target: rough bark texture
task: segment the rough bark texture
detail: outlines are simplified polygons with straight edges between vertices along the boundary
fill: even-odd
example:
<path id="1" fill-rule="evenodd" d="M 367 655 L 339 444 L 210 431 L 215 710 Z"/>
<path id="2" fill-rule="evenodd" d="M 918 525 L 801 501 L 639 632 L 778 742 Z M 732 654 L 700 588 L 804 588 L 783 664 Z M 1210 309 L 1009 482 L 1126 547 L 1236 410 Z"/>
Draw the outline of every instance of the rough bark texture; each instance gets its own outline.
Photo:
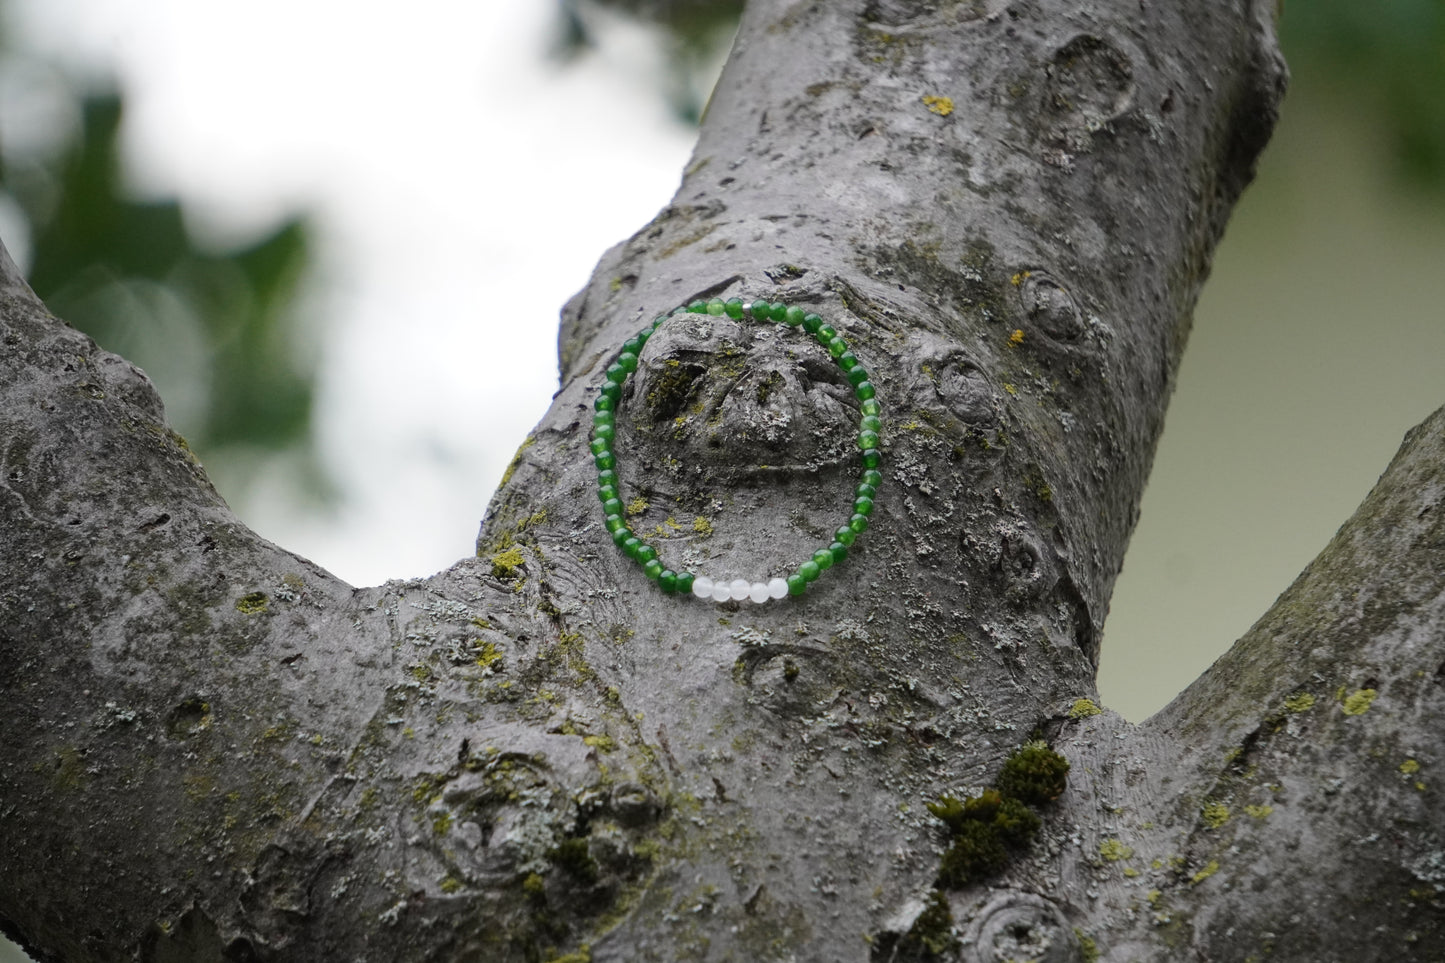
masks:
<path id="1" fill-rule="evenodd" d="M 562 317 L 560 394 L 507 473 L 470 559 L 431 579 L 356 590 L 244 529 L 211 489 L 141 373 L 46 314 L 5 261 L 0 358 L 0 700 L 4 715 L 0 919 L 43 960 L 1183 960 L 1440 959 L 1445 856 L 1438 776 L 1445 693 L 1445 413 L 1416 430 L 1359 515 L 1251 634 L 1167 711 L 1137 728 L 1092 707 L 1099 633 L 1210 252 L 1270 130 L 1284 82 L 1268 3 L 752 1 L 675 203 L 611 253 Z M 814 308 L 847 336 L 875 376 L 885 414 L 885 480 L 871 529 L 850 558 L 800 598 L 758 607 L 664 596 L 606 538 L 587 442 L 594 388 L 621 343 L 660 310 L 710 295 L 777 298 Z M 649 341 L 622 403 L 617 446 L 626 496 L 667 559 L 709 573 L 754 577 L 785 572 L 816 546 L 851 501 L 855 401 L 821 350 L 796 332 L 720 318 L 674 318 Z M 1042 829 L 1000 861 L 940 880 L 950 833 L 925 804 L 1006 783 L 1005 760 L 1041 737 L 1072 764 L 1062 796 L 1036 805 Z"/>

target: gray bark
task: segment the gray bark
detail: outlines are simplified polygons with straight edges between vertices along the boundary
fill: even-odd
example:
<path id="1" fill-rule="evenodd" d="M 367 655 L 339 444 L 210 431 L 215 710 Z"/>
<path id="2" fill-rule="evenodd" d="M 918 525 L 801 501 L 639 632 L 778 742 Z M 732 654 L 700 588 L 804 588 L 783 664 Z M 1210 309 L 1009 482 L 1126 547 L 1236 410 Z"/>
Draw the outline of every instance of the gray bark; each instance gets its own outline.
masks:
<path id="1" fill-rule="evenodd" d="M 254 535 L 232 516 L 164 416 L 145 375 L 46 314 L 5 260 L 0 369 L 0 690 L 6 749 L 0 760 L 0 919 L 31 951 L 51 960 L 1049 960 L 1440 959 L 1445 861 L 1438 769 L 1445 696 L 1445 412 L 1415 430 L 1358 515 L 1254 630 L 1167 710 L 1139 727 L 1089 710 L 1102 623 L 1211 250 L 1271 128 L 1284 79 L 1268 3 L 752 2 L 674 204 L 612 252 L 562 316 L 560 394 L 507 473 L 470 558 L 433 578 L 358 590 Z M 885 478 L 870 532 L 803 597 L 757 607 L 662 595 L 604 533 L 587 439 L 594 388 L 621 343 L 661 310 L 710 295 L 775 298 L 815 309 L 845 333 L 875 377 L 885 414 Z M 720 319 L 674 319 L 649 341 L 618 419 L 622 481 L 665 556 L 712 574 L 779 575 L 812 551 L 850 501 L 854 401 L 824 355 L 797 332 Z M 984 789 L 1021 743 L 1043 737 L 1072 764 L 1064 794 L 1040 808 L 1040 835 L 997 872 L 935 890 L 948 833 L 925 803 Z"/>

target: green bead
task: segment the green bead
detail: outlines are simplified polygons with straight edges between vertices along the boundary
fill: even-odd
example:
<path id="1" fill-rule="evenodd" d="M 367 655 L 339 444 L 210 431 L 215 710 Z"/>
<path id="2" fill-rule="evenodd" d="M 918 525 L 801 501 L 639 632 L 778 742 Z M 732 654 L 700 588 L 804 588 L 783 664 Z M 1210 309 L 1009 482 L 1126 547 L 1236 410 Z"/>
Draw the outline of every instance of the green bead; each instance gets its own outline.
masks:
<path id="1" fill-rule="evenodd" d="M 881 431 L 881 420 L 875 415 L 864 415 L 860 420 L 859 427 L 863 430 L 869 430 L 877 432 Z"/>
<path id="2" fill-rule="evenodd" d="M 594 407 L 597 412 L 610 414 L 615 409 L 617 397 L 604 389 L 594 401 Z M 616 395 L 620 395 L 620 386 L 610 382 L 605 382 L 606 385 L 617 389 Z"/>
<path id="3" fill-rule="evenodd" d="M 670 594 L 676 591 L 678 586 L 678 575 L 671 570 L 667 569 L 662 569 L 657 579 L 660 588 L 665 592 Z"/>
<path id="4" fill-rule="evenodd" d="M 871 485 L 875 488 L 881 486 L 883 479 L 882 473 L 874 469 L 869 469 L 864 471 L 862 478 L 863 483 Z"/>
<path id="5" fill-rule="evenodd" d="M 806 313 L 801 319 L 801 325 L 807 333 L 816 335 L 824 323 L 822 318 L 816 314 Z"/>
<path id="6" fill-rule="evenodd" d="M 629 374 L 636 371 L 638 366 L 638 358 L 636 354 L 629 351 L 625 351 L 617 357 L 616 364 Z"/>
<path id="7" fill-rule="evenodd" d="M 684 314 L 690 313 L 690 305 L 681 305 L 669 311 L 669 316 L 673 317 Z"/>
<path id="8" fill-rule="evenodd" d="M 799 596 L 805 593 L 807 586 L 807 580 L 802 574 L 794 574 L 786 578 L 790 595 L 795 596 Z"/>
<path id="9" fill-rule="evenodd" d="M 867 383 L 868 373 L 864 367 L 860 364 L 845 372 L 847 379 L 857 390 L 862 384 Z"/>
<path id="10" fill-rule="evenodd" d="M 684 593 L 690 592 L 696 576 L 691 572 L 683 572 L 677 574 L 677 581 L 676 585 L 677 591 Z"/>
<path id="11" fill-rule="evenodd" d="M 629 353 L 635 356 L 639 355 L 642 348 L 645 343 L 646 339 L 645 335 L 640 334 L 622 343 L 622 353 Z"/>
<path id="12" fill-rule="evenodd" d="M 729 318 L 736 319 L 741 319 L 743 316 L 743 302 L 738 298 L 732 298 L 727 301 L 724 306 L 724 311 Z"/>
<path id="13" fill-rule="evenodd" d="M 881 452 L 877 449 L 866 449 L 861 452 L 862 461 L 865 467 L 871 469 L 877 468 L 881 461 Z"/>
<path id="14" fill-rule="evenodd" d="M 614 543 L 617 547 L 625 549 L 625 543 L 634 537 L 630 529 L 624 524 L 621 528 L 617 529 L 612 532 L 612 536 Z"/>
<path id="15" fill-rule="evenodd" d="M 817 566 L 820 571 L 824 571 L 832 567 L 834 560 L 833 556 L 830 550 L 826 549 L 820 549 L 813 554 L 812 559 L 813 563 Z"/>
<path id="16" fill-rule="evenodd" d="M 615 425 L 615 412 L 610 409 L 598 410 L 593 417 L 593 423 L 594 427 L 605 425 Z"/>
<path id="17" fill-rule="evenodd" d="M 712 316 L 722 316 L 726 310 L 725 302 L 718 298 L 713 298 L 707 302 L 706 309 L 707 313 Z"/>
<path id="18" fill-rule="evenodd" d="M 795 324 L 799 322 L 792 322 L 788 320 L 788 306 L 782 302 L 773 302 L 768 310 L 768 314 L 775 323 L 782 323 Z"/>
<path id="19" fill-rule="evenodd" d="M 850 351 L 845 351 L 840 355 L 836 359 L 838 365 L 844 372 L 848 372 L 858 367 L 859 363 L 857 357 Z"/>
<path id="20" fill-rule="evenodd" d="M 872 498 L 867 496 L 860 496 L 855 499 L 854 506 L 854 514 L 866 516 L 871 515 L 874 507 L 874 503 Z"/>
<path id="21" fill-rule="evenodd" d="M 615 467 L 616 461 L 615 457 L 611 451 L 605 451 L 594 455 L 594 460 L 596 467 L 600 470 L 611 469 Z"/>
<path id="22" fill-rule="evenodd" d="M 867 400 L 872 398 L 876 395 L 876 390 L 870 381 L 864 380 L 855 384 L 855 396 L 860 400 Z M 849 372 L 851 382 L 853 372 Z M 860 369 L 853 369 L 856 371 Z"/>
<path id="23" fill-rule="evenodd" d="M 604 396 L 611 398 L 614 403 L 620 399 L 621 389 L 620 385 L 610 381 L 606 381 L 599 387 L 599 393 Z"/>
<path id="24" fill-rule="evenodd" d="M 869 520 L 868 516 L 854 513 L 849 521 L 848 526 L 854 533 L 859 534 L 865 533 L 869 525 Z"/>
<path id="25" fill-rule="evenodd" d="M 610 516 L 614 515 L 621 516 L 623 512 L 623 506 L 619 499 L 615 498 L 611 498 L 603 503 L 604 514 Z"/>
<path id="26" fill-rule="evenodd" d="M 645 564 L 654 560 L 657 558 L 657 550 L 652 546 L 644 543 L 637 549 L 636 558 L 639 562 Z"/>
<path id="27" fill-rule="evenodd" d="M 656 316 L 651 323 L 651 330 L 654 331 L 664 323 L 665 323 L 669 316 L 665 314 Z"/>
<path id="28" fill-rule="evenodd" d="M 857 534 L 849 526 L 845 525 L 838 528 L 834 534 L 835 543 L 840 543 L 845 546 L 850 546 L 854 543 Z"/>
<path id="29" fill-rule="evenodd" d="M 648 578 L 655 580 L 659 579 L 663 569 L 662 563 L 654 559 L 646 561 L 643 565 L 644 571 Z"/>
<path id="30" fill-rule="evenodd" d="M 610 451 L 610 440 L 606 438 L 593 438 L 590 444 L 590 449 L 594 456 L 605 452 Z"/>
<path id="31" fill-rule="evenodd" d="M 789 306 L 785 312 L 785 323 L 792 326 L 804 325 L 806 330 L 806 319 L 811 316 L 802 308 L 797 306 Z"/>
<path id="32" fill-rule="evenodd" d="M 821 569 L 816 562 L 810 560 L 799 566 L 797 574 L 803 577 L 806 581 L 811 582 L 817 579 L 821 573 Z"/>
<path id="33" fill-rule="evenodd" d="M 826 345 L 834 338 L 838 336 L 836 329 L 825 323 L 821 323 L 814 335 L 820 343 Z"/>
<path id="34" fill-rule="evenodd" d="M 622 549 L 627 556 L 634 559 L 637 557 L 637 552 L 644 544 L 640 539 L 630 532 L 621 545 Z"/>
<path id="35" fill-rule="evenodd" d="M 620 385 L 626 379 L 629 372 L 619 362 L 615 362 L 609 365 L 605 372 L 606 380 Z"/>
<path id="36" fill-rule="evenodd" d="M 610 499 L 620 499 L 620 493 L 615 485 L 600 485 L 598 491 L 598 495 L 601 502 L 605 503 Z"/>
<path id="37" fill-rule="evenodd" d="M 839 358 L 848 351 L 848 346 L 842 337 L 833 337 L 824 343 L 833 359 Z"/>
<path id="38" fill-rule="evenodd" d="M 875 431 L 865 430 L 859 432 L 857 439 L 857 446 L 862 450 L 877 449 L 879 442 L 879 434 Z"/>
<path id="39" fill-rule="evenodd" d="M 615 470 L 609 469 L 600 471 L 599 470 L 598 477 L 599 488 L 609 486 L 616 488 L 620 486 L 620 480 L 618 475 Z"/>
<path id="40" fill-rule="evenodd" d="M 708 309 L 708 305 L 707 301 L 699 299 L 692 302 L 687 305 L 687 312 L 695 314 L 706 314 Z"/>
<path id="41" fill-rule="evenodd" d="M 877 490 L 873 485 L 865 483 L 861 483 L 855 488 L 855 497 L 862 497 L 875 498 Z"/>
<path id="42" fill-rule="evenodd" d="M 874 399 L 864 399 L 860 405 L 860 409 L 863 415 L 868 416 L 877 416 L 881 414 L 881 404 Z"/>
<path id="43" fill-rule="evenodd" d="M 848 553 L 848 547 L 839 541 L 835 541 L 830 546 L 828 550 L 832 557 L 835 564 L 845 560 Z"/>
<path id="44" fill-rule="evenodd" d="M 610 534 L 614 535 L 619 531 L 627 528 L 625 520 L 619 515 L 607 515 L 605 522 L 605 526 Z"/>
<path id="45" fill-rule="evenodd" d="M 603 440 L 608 442 L 609 446 L 615 435 L 615 424 L 604 424 L 602 425 L 594 425 L 593 432 L 593 438 Z"/>

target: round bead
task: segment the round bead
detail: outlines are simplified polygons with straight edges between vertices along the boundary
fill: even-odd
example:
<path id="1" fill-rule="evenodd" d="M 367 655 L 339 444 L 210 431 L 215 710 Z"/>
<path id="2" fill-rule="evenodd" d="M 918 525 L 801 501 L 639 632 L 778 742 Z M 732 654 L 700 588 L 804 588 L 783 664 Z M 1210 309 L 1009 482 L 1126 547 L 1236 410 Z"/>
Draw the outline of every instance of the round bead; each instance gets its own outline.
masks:
<path id="1" fill-rule="evenodd" d="M 611 425 L 615 426 L 615 413 L 610 407 L 605 409 L 598 409 L 593 416 L 593 428 L 604 425 Z M 599 396 L 598 402 L 603 401 L 606 396 Z"/>
<path id="2" fill-rule="evenodd" d="M 603 470 L 614 468 L 616 462 L 615 457 L 609 450 L 594 454 L 594 463 L 598 469 Z"/>
<path id="3" fill-rule="evenodd" d="M 614 403 L 620 398 L 621 392 L 621 386 L 611 381 L 605 381 L 599 389 L 600 394 L 609 397 Z"/>
<path id="4" fill-rule="evenodd" d="M 864 416 L 878 416 L 881 412 L 881 406 L 876 399 L 864 399 L 860 405 L 860 410 Z"/>
<path id="5" fill-rule="evenodd" d="M 600 471 L 599 470 L 598 477 L 599 486 L 609 486 L 616 487 L 620 484 L 620 480 L 615 470 L 609 469 Z"/>
<path id="6" fill-rule="evenodd" d="M 706 312 L 712 316 L 720 316 L 724 314 L 726 309 L 725 302 L 718 298 L 713 298 L 706 303 Z"/>
<path id="7" fill-rule="evenodd" d="M 738 298 L 731 298 L 724 305 L 724 311 L 728 317 L 735 319 L 741 319 L 743 316 L 743 302 Z"/>
<path id="8" fill-rule="evenodd" d="M 639 354 L 646 341 L 646 335 L 640 334 L 628 340 L 623 343 L 622 348 L 623 353 L 629 353 L 635 356 Z"/>
<path id="9" fill-rule="evenodd" d="M 725 580 L 719 580 L 714 583 L 711 596 L 715 602 L 720 602 L 729 601 L 732 597 L 730 583 Z"/>
<path id="10" fill-rule="evenodd" d="M 646 564 L 657 559 L 657 553 L 655 547 L 645 544 L 641 544 L 638 548 L 635 554 L 636 559 L 639 563 Z"/>
<path id="11" fill-rule="evenodd" d="M 621 516 L 623 511 L 623 507 L 619 499 L 615 498 L 610 498 L 603 502 L 603 510 L 605 516 Z"/>
<path id="12" fill-rule="evenodd" d="M 615 407 L 616 403 L 616 398 L 611 394 L 604 392 L 597 397 L 594 402 L 594 407 L 597 412 L 602 413 L 611 413 Z M 605 384 L 617 388 L 617 394 L 620 394 L 620 386 L 615 385 L 610 381 Z"/>
<path id="13" fill-rule="evenodd" d="M 644 572 L 651 580 L 658 580 L 663 570 L 662 564 L 656 558 L 644 562 Z"/>
<path id="14" fill-rule="evenodd" d="M 607 423 L 609 424 L 593 425 L 593 437 L 597 439 L 604 439 L 610 442 L 615 436 L 615 424 Z"/>
<path id="15" fill-rule="evenodd" d="M 604 504 L 611 499 L 619 499 L 620 497 L 618 490 L 615 485 L 600 485 L 598 491 L 599 500 Z"/>
<path id="16" fill-rule="evenodd" d="M 868 380 L 868 373 L 864 367 L 860 364 L 846 371 L 847 379 L 856 389 Z"/>
<path id="17" fill-rule="evenodd" d="M 837 356 L 836 361 L 839 367 L 846 372 L 850 371 L 859 366 L 858 358 L 850 351 L 845 350 L 843 354 Z"/>
<path id="18" fill-rule="evenodd" d="M 793 596 L 798 596 L 805 593 L 807 586 L 807 581 L 802 574 L 792 574 L 786 580 L 789 594 Z"/>
<path id="19" fill-rule="evenodd" d="M 845 546 L 852 546 L 858 534 L 852 530 L 848 525 L 843 525 L 838 528 L 834 534 L 835 543 L 840 543 Z"/>
<path id="20" fill-rule="evenodd" d="M 637 355 L 631 352 L 625 351 L 617 357 L 616 364 L 629 374 L 636 371 L 638 366 L 638 359 Z"/>
<path id="21" fill-rule="evenodd" d="M 605 374 L 606 380 L 620 385 L 626 378 L 629 372 L 619 362 L 614 362 L 607 367 Z"/>
<path id="22" fill-rule="evenodd" d="M 755 603 L 761 604 L 767 601 L 770 597 L 769 588 L 767 583 L 759 582 L 751 584 L 748 597 Z"/>
<path id="23" fill-rule="evenodd" d="M 872 383 L 866 379 L 855 383 L 855 396 L 860 400 L 867 400 L 872 398 L 876 395 L 876 390 Z M 849 380 L 852 381 L 853 372 L 849 372 Z M 855 372 L 861 369 L 854 369 Z"/>
<path id="24" fill-rule="evenodd" d="M 606 517 L 605 526 L 610 534 L 614 534 L 619 530 L 627 528 L 626 522 L 618 515 L 610 515 Z"/>
<path id="25" fill-rule="evenodd" d="M 825 571 L 833 566 L 834 559 L 831 553 L 828 549 L 820 549 L 813 554 L 812 559 L 813 563 L 817 566 L 820 571 Z"/>
<path id="26" fill-rule="evenodd" d="M 767 584 L 769 596 L 774 599 L 780 599 L 786 597 L 789 593 L 789 586 L 785 579 L 778 577 L 773 577 Z"/>
<path id="27" fill-rule="evenodd" d="M 838 336 L 836 329 L 826 323 L 822 323 L 822 319 L 820 318 L 820 324 L 815 333 L 816 339 L 825 346 L 833 339 Z"/>
<path id="28" fill-rule="evenodd" d="M 785 309 L 784 318 L 784 322 L 791 326 L 797 326 L 803 323 L 806 328 L 805 322 L 807 318 L 816 316 L 809 315 L 803 308 L 796 306 L 790 306 Z M 812 330 L 817 330 L 815 325 Z"/>
<path id="29" fill-rule="evenodd" d="M 795 324 L 799 322 L 790 322 L 787 317 L 788 307 L 784 302 L 774 302 L 769 306 L 768 313 L 772 320 L 777 323 L 784 323 Z"/>
<path id="30" fill-rule="evenodd" d="M 620 548 L 624 547 L 627 540 L 633 537 L 633 534 L 625 524 L 620 528 L 614 529 L 612 533 L 613 543 Z"/>
<path id="31" fill-rule="evenodd" d="M 806 581 L 811 582 L 817 579 L 821 573 L 821 569 L 816 562 L 809 560 L 798 567 L 798 574 L 802 576 Z"/>
<path id="32" fill-rule="evenodd" d="M 872 497 L 861 496 L 855 499 L 854 506 L 854 513 L 858 515 L 871 515 L 874 505 Z"/>
<path id="33" fill-rule="evenodd" d="M 645 544 L 633 534 L 629 532 L 628 536 L 624 540 L 621 546 L 625 554 L 630 558 L 636 559 L 638 550 Z"/>
<path id="34" fill-rule="evenodd" d="M 838 541 L 832 543 L 827 551 L 830 553 L 835 563 L 841 562 L 846 559 L 848 551 L 848 547 Z"/>
<path id="35" fill-rule="evenodd" d="M 610 450 L 610 439 L 598 437 L 593 439 L 590 443 L 590 449 L 594 456 Z"/>
<path id="36" fill-rule="evenodd" d="M 751 585 L 746 579 L 738 578 L 732 581 L 729 586 L 730 594 L 731 599 L 738 601 L 748 598 L 751 589 Z"/>
<path id="37" fill-rule="evenodd" d="M 665 314 L 656 316 L 651 323 L 651 330 L 654 331 L 663 324 L 667 320 L 669 316 Z"/>
<path id="38" fill-rule="evenodd" d="M 695 576 L 691 584 L 690 589 L 695 596 L 701 599 L 705 599 L 711 597 L 714 585 L 713 580 L 706 576 Z"/>
<path id="39" fill-rule="evenodd" d="M 804 315 L 801 319 L 801 325 L 805 331 L 811 334 L 816 334 L 823 325 L 823 319 L 818 315 L 809 313 Z"/>
<path id="40" fill-rule="evenodd" d="M 869 469 L 864 471 L 862 478 L 864 483 L 877 487 L 881 486 L 883 479 L 882 473 L 874 469 Z"/>
<path id="41" fill-rule="evenodd" d="M 866 468 L 875 469 L 881 462 L 881 452 L 876 449 L 864 449 L 861 453 L 863 463 Z"/>
<path id="42" fill-rule="evenodd" d="M 687 312 L 695 314 L 706 314 L 708 309 L 708 305 L 707 301 L 699 299 L 692 302 L 686 306 Z"/>
<path id="43" fill-rule="evenodd" d="M 879 442 L 879 434 L 875 431 L 865 430 L 859 432 L 857 439 L 857 445 L 862 450 L 877 449 Z"/>
<path id="44" fill-rule="evenodd" d="M 849 520 L 848 526 L 855 534 L 861 534 L 865 532 L 869 525 L 869 518 L 865 515 L 855 513 Z"/>
<path id="45" fill-rule="evenodd" d="M 670 594 L 678 590 L 678 575 L 669 569 L 663 569 L 660 573 L 657 580 L 660 588 L 665 592 Z"/>
<path id="46" fill-rule="evenodd" d="M 864 430 L 881 431 L 881 420 L 875 415 L 864 415 L 860 420 L 859 424 L 860 428 Z"/>
<path id="47" fill-rule="evenodd" d="M 859 496 L 871 498 L 876 497 L 876 487 L 866 483 L 862 483 L 855 487 L 855 496 Z"/>
<path id="48" fill-rule="evenodd" d="M 836 359 L 841 357 L 848 349 L 847 343 L 840 337 L 834 337 L 826 342 L 826 346 L 831 356 Z"/>
<path id="49" fill-rule="evenodd" d="M 676 587 L 678 592 L 686 593 L 692 591 L 695 583 L 696 576 L 690 572 L 677 573 L 676 580 Z"/>

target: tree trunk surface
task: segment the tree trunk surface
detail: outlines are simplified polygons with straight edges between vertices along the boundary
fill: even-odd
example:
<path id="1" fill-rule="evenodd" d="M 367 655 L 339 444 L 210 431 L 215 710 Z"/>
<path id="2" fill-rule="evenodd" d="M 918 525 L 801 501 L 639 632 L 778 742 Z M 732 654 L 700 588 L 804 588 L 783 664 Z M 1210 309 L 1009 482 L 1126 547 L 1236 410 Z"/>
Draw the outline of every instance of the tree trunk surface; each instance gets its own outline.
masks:
<path id="1" fill-rule="evenodd" d="M 470 558 L 433 577 L 357 590 L 245 529 L 214 492 L 142 373 L 46 313 L 5 257 L 0 290 L 0 690 L 5 748 L 0 758 L 0 922 L 42 961 L 976 961 L 1445 959 L 1445 756 L 1445 410 L 1415 430 L 1355 518 L 1247 636 L 1164 712 L 1137 727 L 1095 705 L 1099 636 L 1211 251 L 1272 127 L 1285 78 L 1269 2 L 752 0 L 675 201 L 613 251 L 562 315 L 560 394 L 512 462 Z M 711 298 L 780 301 L 821 315 L 868 370 L 882 409 L 882 481 L 865 535 L 804 594 L 758 605 L 666 593 L 611 543 L 590 444 L 598 388 L 625 341 L 677 306 Z M 788 576 L 849 519 L 858 475 L 859 394 L 817 338 L 792 326 L 682 312 L 648 337 L 614 414 L 621 515 L 670 568 L 723 579 Z"/>

